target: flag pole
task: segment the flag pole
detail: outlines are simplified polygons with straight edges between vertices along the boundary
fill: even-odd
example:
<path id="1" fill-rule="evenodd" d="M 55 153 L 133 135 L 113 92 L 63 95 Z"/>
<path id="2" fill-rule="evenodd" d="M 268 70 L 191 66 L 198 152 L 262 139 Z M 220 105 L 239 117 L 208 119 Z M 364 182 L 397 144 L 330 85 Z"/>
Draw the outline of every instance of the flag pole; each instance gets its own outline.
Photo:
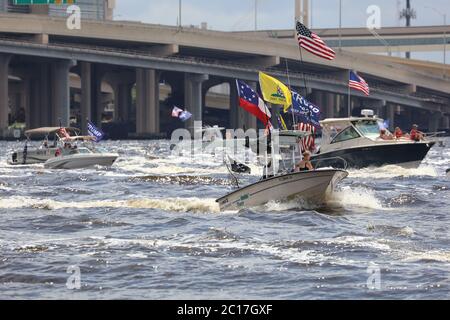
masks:
<path id="1" fill-rule="evenodd" d="M 351 90 L 349 82 L 347 85 L 348 85 L 348 116 L 350 119 L 351 115 Z M 350 72 L 352 71 L 349 71 L 349 80 L 350 78 Z"/>
<path id="2" fill-rule="evenodd" d="M 287 75 L 289 90 L 291 91 L 291 95 L 292 95 L 292 91 L 290 79 L 289 72 L 288 61 L 286 57 L 285 59 Z M 293 110 L 293 103 L 292 106 L 292 114 L 293 128 L 292 128 L 294 131 L 296 123 L 295 122 L 295 116 Z"/>

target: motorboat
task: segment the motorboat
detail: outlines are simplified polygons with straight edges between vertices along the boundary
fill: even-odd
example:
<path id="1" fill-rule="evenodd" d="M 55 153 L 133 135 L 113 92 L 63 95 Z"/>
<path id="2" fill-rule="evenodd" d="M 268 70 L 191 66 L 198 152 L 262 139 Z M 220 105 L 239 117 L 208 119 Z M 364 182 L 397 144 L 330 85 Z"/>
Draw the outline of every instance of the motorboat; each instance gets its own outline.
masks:
<path id="1" fill-rule="evenodd" d="M 347 163 L 348 167 L 354 168 L 377 167 L 388 165 L 396 165 L 408 168 L 415 168 L 419 167 L 421 163 L 436 142 L 429 137 L 425 137 L 423 141 L 413 141 L 408 138 L 395 139 L 387 140 L 380 137 L 380 128 L 385 128 L 384 121 L 384 120 L 374 115 L 372 110 L 363 110 L 361 117 L 340 118 L 334 119 L 328 119 L 321 121 L 322 131 L 322 138 L 320 148 L 318 153 L 314 154 L 312 160 L 316 162 L 328 159 L 343 158 Z M 386 128 L 386 134 L 392 136 Z M 333 163 L 329 161 L 329 165 L 334 167 Z"/>
<path id="2" fill-rule="evenodd" d="M 60 127 L 43 127 L 26 131 L 25 135 L 27 139 L 22 150 L 14 150 L 8 158 L 8 164 L 13 165 L 25 165 L 42 164 L 54 156 L 59 147 L 58 143 L 61 137 L 58 134 L 62 128 Z M 76 135 L 79 133 L 79 129 L 75 128 L 63 128 L 70 135 Z M 39 145 L 33 145 L 33 140 L 37 139 L 42 139 Z"/>
<path id="3" fill-rule="evenodd" d="M 299 204 L 316 205 L 320 205 L 324 203 L 327 197 L 333 192 L 340 181 L 346 178 L 349 174 L 345 170 L 346 166 L 344 160 L 343 169 L 337 169 L 315 166 L 316 170 L 296 172 L 293 169 L 296 163 L 302 159 L 301 148 L 298 139 L 309 135 L 304 132 L 298 132 L 293 135 L 296 139 L 285 140 L 278 150 L 273 149 L 270 157 L 266 159 L 265 163 L 263 176 L 260 180 L 243 187 L 239 187 L 239 181 L 233 172 L 240 172 L 228 167 L 229 171 L 232 176 L 238 189 L 215 201 L 219 204 L 220 211 L 235 210 L 240 210 L 245 208 L 258 207 L 271 202 L 283 203 L 282 202 L 299 200 Z M 271 143 L 272 147 L 277 138 L 278 132 L 274 131 Z M 343 159 L 332 160 L 338 162 Z"/>
<path id="4" fill-rule="evenodd" d="M 68 138 L 62 140 L 64 144 L 55 155 L 44 163 L 44 167 L 48 169 L 76 169 L 87 168 L 97 166 L 101 166 L 108 167 L 112 166 L 119 156 L 117 153 L 109 153 L 102 149 L 93 146 L 89 146 L 88 143 L 93 141 L 95 138 L 88 136 L 77 136 Z"/>
<path id="5" fill-rule="evenodd" d="M 348 176 L 347 171 L 336 169 L 329 169 L 327 170 L 320 170 L 299 172 L 277 175 L 273 177 L 262 180 L 239 189 L 221 198 L 216 200 L 219 205 L 221 211 L 242 210 L 240 209 L 262 206 L 270 202 L 281 202 L 301 200 L 305 202 L 309 205 L 319 205 L 323 204 L 327 196 L 333 192 L 339 182 Z"/>

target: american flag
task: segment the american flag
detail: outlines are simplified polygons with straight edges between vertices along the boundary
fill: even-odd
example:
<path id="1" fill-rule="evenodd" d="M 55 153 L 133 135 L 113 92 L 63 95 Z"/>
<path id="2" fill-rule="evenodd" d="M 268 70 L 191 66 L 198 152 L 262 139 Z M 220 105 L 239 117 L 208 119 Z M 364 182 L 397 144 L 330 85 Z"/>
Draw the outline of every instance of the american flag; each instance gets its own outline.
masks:
<path id="1" fill-rule="evenodd" d="M 352 71 L 350 71 L 349 87 L 363 92 L 365 95 L 369 96 L 370 94 L 370 89 L 368 84 L 364 79 L 354 72 Z"/>
<path id="2" fill-rule="evenodd" d="M 300 131 L 307 132 L 311 133 L 311 135 L 301 139 L 300 144 L 302 151 L 302 152 L 307 151 L 314 151 L 315 147 L 315 137 L 316 129 L 313 125 L 305 123 L 299 123 L 298 126 L 298 130 Z"/>
<path id="3" fill-rule="evenodd" d="M 313 54 L 322 58 L 329 60 L 333 60 L 336 55 L 334 51 L 329 47 L 325 43 L 321 38 L 310 30 L 304 25 L 300 22 L 297 21 L 296 29 L 298 41 L 301 48 L 303 48 Z"/>

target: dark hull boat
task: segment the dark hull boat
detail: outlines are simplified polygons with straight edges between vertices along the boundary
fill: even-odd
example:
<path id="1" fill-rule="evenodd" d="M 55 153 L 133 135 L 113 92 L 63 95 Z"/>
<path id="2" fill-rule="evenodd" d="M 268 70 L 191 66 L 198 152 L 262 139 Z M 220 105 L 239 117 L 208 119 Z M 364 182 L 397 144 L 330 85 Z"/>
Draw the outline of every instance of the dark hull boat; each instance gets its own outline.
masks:
<path id="1" fill-rule="evenodd" d="M 419 142 L 415 143 L 380 144 L 369 146 L 349 148 L 315 155 L 312 157 L 313 162 L 322 164 L 320 166 L 328 165 L 334 167 L 338 167 L 343 163 L 329 158 L 340 158 L 345 160 L 349 168 L 355 168 L 378 167 L 388 165 L 396 165 L 407 168 L 418 168 L 430 150 L 435 144 L 435 142 Z"/>

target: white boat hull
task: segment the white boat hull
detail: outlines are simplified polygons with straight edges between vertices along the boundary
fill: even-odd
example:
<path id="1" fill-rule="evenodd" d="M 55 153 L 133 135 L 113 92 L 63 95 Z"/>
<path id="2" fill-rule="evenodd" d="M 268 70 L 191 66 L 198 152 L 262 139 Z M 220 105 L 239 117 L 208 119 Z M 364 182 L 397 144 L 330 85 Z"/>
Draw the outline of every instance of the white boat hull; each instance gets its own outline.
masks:
<path id="1" fill-rule="evenodd" d="M 87 168 L 95 166 L 103 166 L 108 167 L 112 166 L 118 157 L 118 154 L 76 154 L 78 155 L 61 156 L 53 158 L 44 163 L 44 167 L 50 169 L 78 169 Z"/>
<path id="2" fill-rule="evenodd" d="M 56 148 L 49 148 L 47 149 L 29 149 L 25 157 L 23 151 L 14 151 L 10 156 L 8 160 L 8 164 L 13 165 L 25 165 L 40 164 L 45 162 L 55 156 Z"/>
<path id="3" fill-rule="evenodd" d="M 280 202 L 295 200 L 297 199 L 305 201 L 309 204 L 314 204 L 321 205 L 325 200 L 327 195 L 333 191 L 337 183 L 348 176 L 347 171 L 337 170 L 319 170 L 317 171 L 311 171 L 294 173 L 278 176 L 257 182 L 233 192 L 226 196 L 217 200 L 220 207 L 221 211 L 242 209 L 261 206 L 271 201 Z"/>

